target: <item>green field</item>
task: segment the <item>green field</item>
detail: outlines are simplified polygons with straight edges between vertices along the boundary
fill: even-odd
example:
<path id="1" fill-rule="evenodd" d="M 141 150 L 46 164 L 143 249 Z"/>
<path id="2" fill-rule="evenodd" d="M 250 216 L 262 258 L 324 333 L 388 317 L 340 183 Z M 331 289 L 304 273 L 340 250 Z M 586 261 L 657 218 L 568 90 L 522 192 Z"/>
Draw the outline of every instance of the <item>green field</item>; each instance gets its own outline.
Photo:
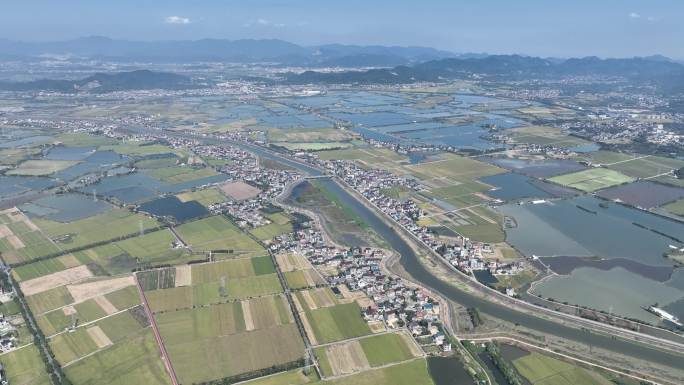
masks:
<path id="1" fill-rule="evenodd" d="M 28 345 L 28 346 L 6 353 L 0 355 L 0 361 L 4 367 L 6 372 L 8 382 L 12 385 L 47 385 L 51 384 L 46 369 L 36 345 Z"/>
<path id="2" fill-rule="evenodd" d="M 610 385 L 612 382 L 595 373 L 590 372 L 577 366 L 542 355 L 538 353 L 532 353 L 528 355 L 514 360 L 513 364 L 519 373 L 529 381 L 533 385 L 541 384 L 546 385 L 573 385 L 577 384 L 588 385 Z"/>
<path id="3" fill-rule="evenodd" d="M 353 145 L 348 142 L 299 142 L 295 143 L 285 142 L 277 142 L 273 144 L 275 144 L 286 148 L 292 151 L 320 151 L 349 148 Z"/>
<path id="4" fill-rule="evenodd" d="M 376 367 L 389 363 L 407 360 L 414 357 L 413 353 L 407 343 L 407 339 L 399 334 L 391 333 L 366 338 L 359 340 L 361 346 L 371 367 Z"/>
<path id="5" fill-rule="evenodd" d="M 82 264 L 79 260 L 72 255 L 66 255 L 58 257 L 43 260 L 17 267 L 12 270 L 13 276 L 19 281 L 21 281 L 35 278 L 60 271 L 70 268 L 78 266 Z"/>
<path id="6" fill-rule="evenodd" d="M 12 240 L 10 236 L 3 236 L 0 240 L 0 253 L 5 263 L 12 264 L 28 261 L 35 258 L 51 254 L 59 251 L 59 248 L 48 239 L 35 227 L 31 227 L 31 222 L 25 221 L 25 217 L 18 211 L 14 213 L 0 214 L 0 227 L 2 227 L 4 233 L 13 235 L 17 238 Z"/>
<path id="7" fill-rule="evenodd" d="M 367 362 L 371 368 L 409 360 L 416 357 L 409 346 L 407 345 L 409 337 L 405 335 L 396 333 L 389 333 L 363 338 L 355 341 L 345 342 L 341 342 L 346 346 L 350 346 L 355 343 L 359 345 L 349 349 L 355 352 L 353 357 L 360 362 Z M 338 359 L 335 355 L 340 354 L 337 348 L 338 344 L 334 344 L 316 348 L 314 352 L 318 360 L 320 370 L 325 377 L 329 377 L 341 374 L 342 373 L 335 373 L 331 365 L 331 361 Z"/>
<path id="8" fill-rule="evenodd" d="M 185 151 L 168 147 L 163 145 L 146 142 L 129 142 L 125 143 L 120 143 L 113 145 L 106 145 L 99 148 L 103 151 L 110 150 L 124 155 L 139 156 L 139 157 L 146 156 L 164 154 L 174 154 L 180 157 L 185 157 L 186 153 Z"/>
<path id="9" fill-rule="evenodd" d="M 268 274 L 264 275 L 242 278 L 226 279 L 225 283 L 217 282 L 206 283 L 192 286 L 192 299 L 194 305 L 199 305 L 223 302 L 232 300 L 279 293 L 283 291 L 276 274 Z"/>
<path id="10" fill-rule="evenodd" d="M 217 189 L 212 187 L 207 189 L 183 193 L 176 195 L 179 200 L 183 202 L 193 201 L 194 200 L 207 207 L 213 204 L 224 202 L 228 199 Z"/>
<path id="11" fill-rule="evenodd" d="M 546 126 L 524 126 L 526 127 L 515 128 L 507 131 L 509 136 L 517 142 L 540 145 L 546 146 L 565 147 L 572 147 L 584 145 L 592 143 L 586 140 L 565 134 L 558 128 Z"/>
<path id="12" fill-rule="evenodd" d="M 226 303 L 158 314 L 155 317 L 173 363 L 183 384 L 227 377 L 299 359 L 303 355 L 304 347 L 284 297 L 280 296 L 268 296 L 249 300 Z M 200 367 L 196 362 L 204 362 Z"/>
<path id="13" fill-rule="evenodd" d="M 379 369 L 366 371 L 361 373 L 330 381 L 325 381 L 324 384 L 337 385 L 434 385 L 427 368 L 427 363 L 425 359 L 418 359 L 412 361 Z"/>
<path id="14" fill-rule="evenodd" d="M 137 273 L 137 278 L 142 287 L 145 291 L 161 289 L 166 289 L 175 287 L 175 280 L 176 270 L 173 266 L 168 268 L 154 269 Z"/>
<path id="15" fill-rule="evenodd" d="M 160 225 L 157 221 L 141 214 L 135 214 L 123 209 L 114 209 L 110 211 L 83 219 L 68 223 L 57 222 L 44 219 L 35 219 L 34 223 L 60 245 L 64 249 L 71 249 L 85 246 L 108 240 L 113 240 L 126 235 L 133 234 L 139 231 L 139 226 L 141 222 L 145 230 Z M 108 231 L 101 231 L 106 228 Z"/>
<path id="16" fill-rule="evenodd" d="M 185 248 L 172 248 L 172 243 L 175 239 L 170 230 L 166 229 L 148 233 L 141 236 L 136 236 L 123 241 L 115 242 L 73 253 L 82 264 L 96 264 L 110 274 L 118 274 L 128 272 L 141 267 L 151 268 L 157 266 L 172 264 L 182 264 L 194 258 Z"/>
<path id="17" fill-rule="evenodd" d="M 472 159 L 451 154 L 442 156 L 444 159 L 407 166 L 405 168 L 412 171 L 418 177 L 425 180 L 436 178 L 447 178 L 453 181 L 458 181 L 462 183 L 468 181 L 472 181 L 480 178 L 486 176 L 494 175 L 505 172 L 505 170 L 490 164 Z"/>
<path id="18" fill-rule="evenodd" d="M 371 332 L 367 324 L 361 316 L 361 311 L 358 305 L 355 302 L 347 304 L 341 304 L 329 307 L 312 310 L 305 312 L 306 316 L 309 320 L 317 341 L 319 344 L 332 342 L 370 334 Z"/>
<path id="19" fill-rule="evenodd" d="M 241 302 L 234 302 L 232 303 L 218 304 L 205 307 L 175 311 L 171 311 L 155 315 L 160 332 L 164 339 L 165 343 L 170 345 L 181 344 L 193 340 L 205 338 L 210 338 L 237 333 L 245 331 L 245 325 Z"/>
<path id="20" fill-rule="evenodd" d="M 55 136 L 55 141 L 61 143 L 65 146 L 80 147 L 85 147 L 90 146 L 97 147 L 105 145 L 111 145 L 117 143 L 117 139 L 109 138 L 104 136 L 87 134 L 88 133 L 63 133 Z"/>
<path id="21" fill-rule="evenodd" d="M 60 308 L 35 317 L 38 325 L 44 334 L 48 336 L 64 331 L 68 327 L 72 325 L 73 319 L 71 315 L 66 315 Z M 108 294 L 104 297 L 118 310 L 122 310 L 130 308 L 139 304 L 140 300 L 137 290 L 134 286 L 130 286 Z M 73 306 L 76 311 L 73 317 L 77 319 L 79 324 L 94 321 L 107 316 L 106 311 L 93 299 L 89 299 Z"/>
<path id="22" fill-rule="evenodd" d="M 219 174 L 214 169 L 207 167 L 203 168 L 187 167 L 168 167 L 164 168 L 159 168 L 145 171 L 145 174 L 167 183 L 174 184 L 189 182 L 195 180 L 214 176 Z"/>
<path id="23" fill-rule="evenodd" d="M 106 384 L 125 385 L 134 384 L 157 385 L 167 385 L 171 383 L 170 379 L 159 356 L 159 350 L 151 329 L 147 328 L 138 332 L 125 340 L 113 345 L 64 368 L 65 373 L 71 382 L 75 384 Z"/>
<path id="24" fill-rule="evenodd" d="M 19 165 L 17 168 L 7 171 L 5 175 L 39 176 L 46 176 L 73 166 L 80 163 L 76 161 L 58 160 L 27 160 Z"/>
<path id="25" fill-rule="evenodd" d="M 636 178 L 648 178 L 663 174 L 668 173 L 672 170 L 676 170 L 680 168 L 684 167 L 684 161 L 677 159 L 653 156 L 648 156 L 608 166 L 610 169 L 615 170 L 629 176 Z"/>
<path id="26" fill-rule="evenodd" d="M 151 309 L 154 312 L 160 312 L 172 310 L 192 308 L 193 304 L 193 289 L 189 286 L 184 286 L 182 287 L 158 290 L 154 290 L 144 293 L 147 299 Z"/>
<path id="27" fill-rule="evenodd" d="M 680 200 L 668 204 L 664 206 L 662 206 L 662 208 L 669 212 L 680 216 L 684 216 L 684 199 L 680 199 Z"/>
<path id="28" fill-rule="evenodd" d="M 253 256 L 265 254 L 265 250 L 255 241 L 248 236 L 222 216 L 213 216 L 196 221 L 183 224 L 176 229 L 182 239 L 192 247 L 194 251 L 205 250 L 232 250 L 232 255 Z"/>
<path id="29" fill-rule="evenodd" d="M 311 371 L 308 376 L 304 374 L 303 369 L 295 369 L 290 371 L 280 373 L 270 376 L 260 378 L 247 382 L 248 385 L 295 385 L 316 384 L 320 384 L 319 379 L 314 369 Z"/>
<path id="30" fill-rule="evenodd" d="M 634 155 L 610 151 L 600 150 L 594 152 L 584 153 L 577 156 L 577 160 L 582 160 L 596 164 L 600 164 L 604 165 L 627 160 L 635 158 Z"/>
<path id="31" fill-rule="evenodd" d="M 279 235 L 289 233 L 293 231 L 293 227 L 289 222 L 284 224 L 274 223 L 266 225 L 249 230 L 251 234 L 260 240 L 265 241 L 270 240 Z"/>
<path id="32" fill-rule="evenodd" d="M 613 186 L 631 182 L 636 179 L 625 175 L 613 170 L 604 168 L 594 168 L 553 177 L 548 180 L 561 185 L 574 188 L 586 192 L 592 192 Z"/>
<path id="33" fill-rule="evenodd" d="M 81 326 L 77 328 L 72 332 L 65 332 L 49 338 L 49 344 L 57 359 L 63 367 L 75 360 L 79 359 L 100 349 L 87 330 L 94 326 L 98 326 L 111 342 L 115 344 L 120 341 L 137 333 L 142 330 L 142 326 L 132 315 L 130 310 L 107 317 L 87 326 Z"/>
<path id="34" fill-rule="evenodd" d="M 282 326 L 256 330 L 246 333 L 231 334 L 210 338 L 204 338 L 186 341 L 183 343 L 166 346 L 181 383 L 188 384 L 227 377 L 297 360 L 304 356 L 304 344 L 294 324 L 288 324 Z M 199 361 L 203 365 L 196 365 Z"/>
<path id="35" fill-rule="evenodd" d="M 36 315 L 67 305 L 73 302 L 73 299 L 64 285 L 59 287 L 26 297 L 27 302 L 32 312 Z"/>

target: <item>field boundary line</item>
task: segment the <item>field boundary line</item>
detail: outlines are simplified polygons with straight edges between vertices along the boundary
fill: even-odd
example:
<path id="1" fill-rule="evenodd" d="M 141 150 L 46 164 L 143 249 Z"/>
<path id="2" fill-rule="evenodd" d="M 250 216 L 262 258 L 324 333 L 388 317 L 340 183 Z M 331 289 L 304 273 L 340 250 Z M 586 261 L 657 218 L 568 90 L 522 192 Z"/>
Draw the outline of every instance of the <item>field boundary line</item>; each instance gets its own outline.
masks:
<path id="1" fill-rule="evenodd" d="M 643 380 L 653 382 L 657 385 L 669 384 L 669 381 L 661 382 L 656 382 L 651 379 L 650 376 L 643 375 L 641 377 L 598 364 L 563 353 L 557 352 L 551 349 L 546 348 L 514 338 L 505 336 L 494 336 L 487 338 L 482 337 L 482 338 L 469 339 L 466 337 L 464 338 L 456 337 L 462 340 L 471 341 L 486 341 L 490 342 L 496 339 L 513 341 L 520 344 L 539 350 L 542 350 L 551 354 L 563 357 L 567 359 L 614 373 L 619 375 L 628 377 L 642 381 Z M 658 381 L 663 381 L 662 379 L 658 379 Z"/>
<path id="2" fill-rule="evenodd" d="M 156 321 L 151 311 L 142 287 L 136 273 L 134 277 L 141 301 L 151 326 L 161 354 L 161 358 L 173 384 L 174 385 L 179 385 L 179 383 L 176 374 L 169 357 L 160 334 L 157 327 Z"/>

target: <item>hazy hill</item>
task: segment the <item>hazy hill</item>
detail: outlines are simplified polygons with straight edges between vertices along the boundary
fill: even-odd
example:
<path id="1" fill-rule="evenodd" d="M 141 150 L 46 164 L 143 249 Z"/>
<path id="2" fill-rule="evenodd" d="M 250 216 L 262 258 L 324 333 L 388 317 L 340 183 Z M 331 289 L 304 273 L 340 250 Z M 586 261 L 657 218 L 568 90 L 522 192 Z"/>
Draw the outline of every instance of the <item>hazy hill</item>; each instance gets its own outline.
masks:
<path id="1" fill-rule="evenodd" d="M 177 74 L 144 70 L 115 73 L 110 74 L 98 73 L 79 80 L 66 80 L 44 79 L 27 82 L 0 82 L 0 90 L 17 91 L 51 91 L 68 93 L 79 92 L 90 92 L 99 93 L 116 91 L 158 89 L 185 89 L 198 87 L 188 77 Z"/>
<path id="2" fill-rule="evenodd" d="M 117 40 L 104 37 L 87 37 L 65 41 L 43 42 L 20 42 L 0 39 L 0 54 L 7 58 L 35 57 L 45 55 L 66 55 L 124 61 L 175 62 L 217 61 L 236 62 L 272 62 L 285 65 L 330 66 L 392 66 L 456 56 L 452 53 L 424 47 L 361 46 L 336 44 L 306 47 L 276 39 L 265 39 L 261 40 L 249 39 L 236 40 L 212 39 L 177 41 L 156 41 L 152 42 Z"/>

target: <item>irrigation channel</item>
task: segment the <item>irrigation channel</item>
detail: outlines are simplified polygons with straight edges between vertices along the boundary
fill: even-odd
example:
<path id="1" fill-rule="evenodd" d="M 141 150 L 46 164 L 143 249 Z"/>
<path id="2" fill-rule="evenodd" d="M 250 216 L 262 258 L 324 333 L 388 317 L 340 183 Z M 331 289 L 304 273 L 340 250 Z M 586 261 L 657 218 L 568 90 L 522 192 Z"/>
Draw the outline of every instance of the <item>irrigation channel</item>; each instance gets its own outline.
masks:
<path id="1" fill-rule="evenodd" d="M 404 269 L 412 276 L 415 281 L 437 292 L 445 298 L 467 307 L 476 307 L 482 312 L 511 323 L 522 325 L 528 329 L 599 348 L 675 368 L 684 367 L 684 356 L 650 347 L 646 345 L 621 339 L 616 337 L 593 333 L 567 326 L 495 303 L 466 292 L 439 279 L 425 268 L 412 248 L 380 215 L 363 204 L 333 179 L 319 179 L 320 185 L 339 199 L 341 203 L 347 206 L 370 226 L 397 252 L 401 255 L 400 262 Z M 263 158 L 276 161 L 298 170 L 308 176 L 323 176 L 323 172 L 316 168 L 291 159 L 258 146 L 245 143 L 178 133 L 166 133 L 171 136 L 181 136 L 216 145 L 233 145 Z"/>

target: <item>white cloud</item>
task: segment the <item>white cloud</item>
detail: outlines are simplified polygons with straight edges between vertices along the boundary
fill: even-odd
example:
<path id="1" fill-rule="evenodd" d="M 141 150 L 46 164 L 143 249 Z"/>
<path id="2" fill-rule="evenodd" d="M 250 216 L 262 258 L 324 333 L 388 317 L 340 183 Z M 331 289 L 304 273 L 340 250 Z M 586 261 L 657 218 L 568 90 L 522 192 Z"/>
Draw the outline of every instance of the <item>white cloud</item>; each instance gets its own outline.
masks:
<path id="1" fill-rule="evenodd" d="M 256 26 L 261 27 L 275 27 L 279 28 L 286 27 L 287 25 L 283 23 L 275 23 L 267 19 L 262 18 L 258 18 L 258 19 L 251 21 L 248 22 L 243 24 L 244 27 L 248 28 Z"/>
<path id="2" fill-rule="evenodd" d="M 190 24 L 191 20 L 190 19 L 186 17 L 176 16 L 169 16 L 165 18 L 165 23 L 170 24 L 179 24 L 183 25 Z"/>
<path id="3" fill-rule="evenodd" d="M 635 19 L 641 18 L 641 15 L 640 14 L 635 12 L 631 12 L 629 15 L 630 18 Z"/>

